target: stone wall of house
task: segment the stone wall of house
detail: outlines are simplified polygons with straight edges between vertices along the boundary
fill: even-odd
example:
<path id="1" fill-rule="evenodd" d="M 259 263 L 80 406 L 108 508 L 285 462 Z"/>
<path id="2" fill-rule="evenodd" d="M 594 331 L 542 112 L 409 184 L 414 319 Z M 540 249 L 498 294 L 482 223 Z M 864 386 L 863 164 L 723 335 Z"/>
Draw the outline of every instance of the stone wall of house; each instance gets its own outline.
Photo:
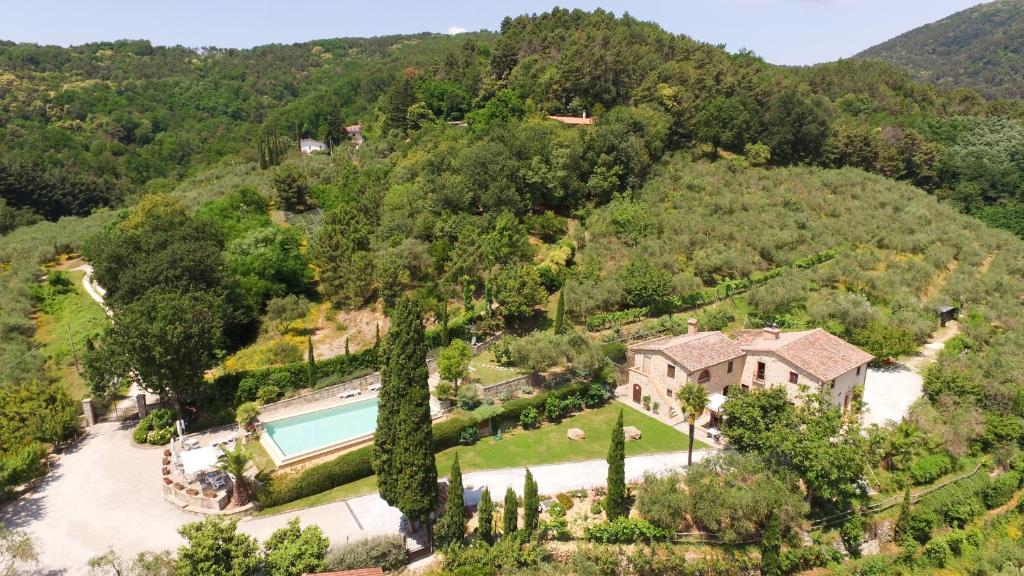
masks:
<path id="1" fill-rule="evenodd" d="M 784 386 L 788 396 L 792 399 L 798 397 L 800 386 L 807 386 L 814 390 L 820 389 L 821 381 L 809 373 L 791 364 L 777 355 L 773 352 L 760 352 L 750 351 L 747 355 L 743 373 L 741 379 L 741 383 L 752 388 L 767 388 L 777 386 Z M 765 377 L 762 381 L 755 378 L 758 362 L 763 362 L 765 366 Z M 790 372 L 796 372 L 798 376 L 796 385 L 790 383 Z"/>
<path id="2" fill-rule="evenodd" d="M 380 373 L 376 372 L 363 377 L 310 392 L 263 406 L 260 411 L 262 416 L 266 417 L 280 411 L 292 409 L 299 406 L 337 397 L 342 392 L 355 389 L 366 391 L 369 386 L 380 383 L 381 379 Z"/>

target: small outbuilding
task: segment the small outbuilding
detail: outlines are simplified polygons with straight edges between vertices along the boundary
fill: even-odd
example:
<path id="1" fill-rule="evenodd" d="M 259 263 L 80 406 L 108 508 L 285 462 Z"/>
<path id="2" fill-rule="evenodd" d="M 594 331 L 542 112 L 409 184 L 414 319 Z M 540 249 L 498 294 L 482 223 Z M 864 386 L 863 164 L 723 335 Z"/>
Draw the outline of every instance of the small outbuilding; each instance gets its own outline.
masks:
<path id="1" fill-rule="evenodd" d="M 300 139 L 300 152 L 307 155 L 312 154 L 315 152 L 323 151 L 327 149 L 327 144 L 321 141 L 307 138 Z"/>

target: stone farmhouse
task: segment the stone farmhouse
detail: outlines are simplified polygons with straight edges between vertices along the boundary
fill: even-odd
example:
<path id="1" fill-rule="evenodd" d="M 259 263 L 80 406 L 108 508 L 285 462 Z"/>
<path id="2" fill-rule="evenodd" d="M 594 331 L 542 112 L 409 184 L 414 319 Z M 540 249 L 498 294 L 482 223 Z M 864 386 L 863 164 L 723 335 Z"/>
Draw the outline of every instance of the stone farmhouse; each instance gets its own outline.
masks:
<path id="1" fill-rule="evenodd" d="M 671 418 L 679 416 L 675 396 L 686 383 L 695 382 L 705 387 L 710 397 L 711 426 L 717 425 L 721 408 L 732 386 L 746 390 L 784 385 L 791 399 L 795 399 L 804 385 L 812 390 L 828 389 L 835 405 L 847 412 L 853 399 L 854 389 L 865 382 L 867 367 L 873 356 L 821 328 L 811 330 L 785 333 L 776 328 L 743 331 L 734 339 L 719 331 L 698 331 L 698 320 L 690 318 L 687 334 L 646 341 L 629 347 L 634 360 L 629 370 L 628 384 L 632 401 L 640 405 L 646 396 L 652 405 L 655 401 L 662 407 L 660 412 Z"/>

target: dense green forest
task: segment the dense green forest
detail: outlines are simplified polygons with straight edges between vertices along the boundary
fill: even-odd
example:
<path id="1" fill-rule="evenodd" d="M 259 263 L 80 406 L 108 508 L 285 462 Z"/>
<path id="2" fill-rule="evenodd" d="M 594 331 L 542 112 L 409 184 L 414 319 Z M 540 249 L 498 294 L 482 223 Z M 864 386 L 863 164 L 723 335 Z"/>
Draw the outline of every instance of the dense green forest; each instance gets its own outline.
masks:
<path id="1" fill-rule="evenodd" d="M 897 65 L 909 71 L 919 78 L 948 88 L 967 87 L 993 98 L 1024 98 L 1024 4 L 1017 0 L 996 0 L 983 3 L 908 32 L 861 52 L 857 57 L 883 61 Z"/>
<path id="2" fill-rule="evenodd" d="M 315 301 L 342 309 L 391 308 L 408 295 L 427 311 L 429 347 L 474 331 L 525 333 L 546 323 L 542 310 L 557 299 L 571 334 L 531 335 L 505 342 L 509 361 L 535 370 L 550 357 L 582 355 L 585 329 L 593 342 L 615 347 L 637 330 L 671 332 L 686 329 L 672 313 L 693 311 L 711 328 L 824 326 L 883 358 L 909 353 L 935 328 L 934 306 L 951 303 L 965 307 L 964 333 L 925 378 L 926 396 L 906 425 L 927 442 L 914 452 L 889 429 L 845 436 L 837 449 L 857 448 L 852 477 L 832 481 L 848 489 L 868 469 L 871 487 L 892 493 L 915 461 L 945 457 L 952 468 L 985 453 L 1001 466 L 1016 462 L 1024 433 L 1023 367 L 1020 363 L 1024 246 L 1024 103 L 923 84 L 889 64 L 854 59 L 805 68 L 774 67 L 748 52 L 732 54 L 626 16 L 557 9 L 545 14 L 504 19 L 499 33 L 343 39 L 240 50 L 165 48 L 134 40 L 66 48 L 0 44 L 0 129 L 0 334 L 0 420 L 20 424 L 0 427 L 0 489 L 32 476 L 42 443 L 63 441 L 75 433 L 74 399 L 62 390 L 36 338 L 35 318 L 62 280 L 41 267 L 63 256 L 81 253 L 92 265 L 118 322 L 84 338 L 83 372 L 98 400 L 116 396 L 112 377 L 136 370 L 196 427 L 232 419 L 237 404 L 256 398 L 263 378 L 279 393 L 310 384 L 300 357 L 276 373 L 222 374 L 226 358 L 274 326 L 305 315 Z M 346 347 L 342 369 L 374 368 L 377 346 L 350 356 Z M 302 136 L 330 141 L 332 153 L 300 156 L 295 141 Z M 757 454 L 783 463 L 808 486 L 816 470 L 792 464 L 792 453 Z M 826 493 L 813 502 L 817 513 L 849 505 L 850 493 Z M 594 125 L 565 125 L 546 116 L 587 114 Z M 366 142 L 350 142 L 344 127 L 361 122 Z M 316 207 L 320 216 L 293 219 Z"/>

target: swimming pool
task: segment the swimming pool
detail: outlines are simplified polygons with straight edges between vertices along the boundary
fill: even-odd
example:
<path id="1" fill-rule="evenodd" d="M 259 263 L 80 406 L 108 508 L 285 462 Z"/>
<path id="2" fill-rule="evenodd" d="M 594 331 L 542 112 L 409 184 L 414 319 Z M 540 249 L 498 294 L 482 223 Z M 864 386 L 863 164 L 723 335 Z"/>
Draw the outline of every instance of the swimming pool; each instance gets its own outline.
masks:
<path id="1" fill-rule="evenodd" d="M 285 461 L 345 444 L 360 439 L 368 438 L 375 430 L 378 408 L 378 399 L 374 398 L 273 421 L 265 422 L 263 426 L 265 433 L 281 453 Z"/>

